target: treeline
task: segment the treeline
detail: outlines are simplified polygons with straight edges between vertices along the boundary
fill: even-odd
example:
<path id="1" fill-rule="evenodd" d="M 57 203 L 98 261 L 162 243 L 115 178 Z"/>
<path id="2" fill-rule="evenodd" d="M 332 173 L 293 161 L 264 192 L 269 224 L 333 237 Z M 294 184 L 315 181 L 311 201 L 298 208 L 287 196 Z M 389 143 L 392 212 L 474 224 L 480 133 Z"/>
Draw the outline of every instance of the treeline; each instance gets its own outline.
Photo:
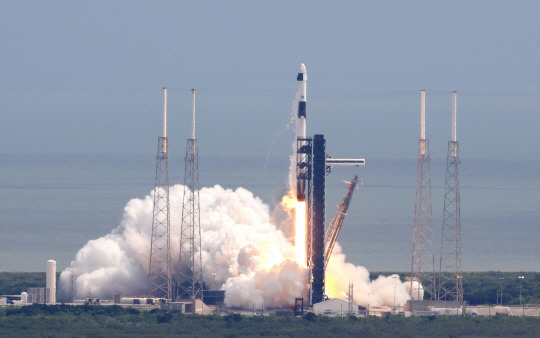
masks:
<path id="1" fill-rule="evenodd" d="M 45 287 L 46 279 L 46 272 L 0 272 L 0 295 L 14 295 L 21 294 L 22 291 L 26 292 L 28 288 L 35 287 Z"/>
<path id="2" fill-rule="evenodd" d="M 536 272 L 491 272 L 463 272 L 463 284 L 464 300 L 468 301 L 469 305 L 500 304 L 501 290 L 501 282 L 502 284 L 502 296 L 504 305 L 520 305 L 520 287 L 521 285 L 522 304 L 540 304 L 540 273 Z M 374 272 L 370 274 L 371 280 L 375 279 L 380 275 L 389 275 L 394 273 L 389 272 L 379 273 Z M 397 273 L 402 281 L 411 274 L 401 272 Z M 523 275 L 523 279 L 517 278 Z M 438 274 L 436 280 L 438 283 Z"/>
<path id="3" fill-rule="evenodd" d="M 325 317 L 312 314 L 303 318 L 290 317 L 246 316 L 238 314 L 204 316 L 174 312 L 164 312 L 156 309 L 148 312 L 114 305 L 106 306 L 31 305 L 20 307 L 12 306 L 0 308 L 0 336 L 38 336 L 61 337 L 98 336 L 189 336 L 197 337 L 216 336 L 297 336 L 301 337 L 326 336 L 374 336 L 378 337 L 427 336 L 532 336 L 540 333 L 540 322 L 537 318 L 527 317 L 417 317 L 409 318 L 393 317 L 387 318 Z"/>

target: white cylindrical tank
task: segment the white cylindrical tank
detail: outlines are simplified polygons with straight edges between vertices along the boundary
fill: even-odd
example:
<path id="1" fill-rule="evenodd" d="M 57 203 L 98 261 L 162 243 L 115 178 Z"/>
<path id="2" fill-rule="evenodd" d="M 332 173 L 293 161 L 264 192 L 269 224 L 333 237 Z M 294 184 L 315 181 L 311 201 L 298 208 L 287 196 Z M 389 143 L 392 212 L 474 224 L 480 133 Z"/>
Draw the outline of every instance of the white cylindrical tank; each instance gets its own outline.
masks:
<path id="1" fill-rule="evenodd" d="M 21 303 L 28 303 L 28 296 L 27 292 L 22 292 L 21 295 Z"/>
<path id="2" fill-rule="evenodd" d="M 494 308 L 496 316 L 497 315 L 502 315 L 507 316 L 511 314 L 511 311 L 509 307 L 497 306 Z"/>
<path id="3" fill-rule="evenodd" d="M 56 303 L 56 261 L 52 260 L 48 260 L 47 262 L 46 285 L 46 303 Z"/>

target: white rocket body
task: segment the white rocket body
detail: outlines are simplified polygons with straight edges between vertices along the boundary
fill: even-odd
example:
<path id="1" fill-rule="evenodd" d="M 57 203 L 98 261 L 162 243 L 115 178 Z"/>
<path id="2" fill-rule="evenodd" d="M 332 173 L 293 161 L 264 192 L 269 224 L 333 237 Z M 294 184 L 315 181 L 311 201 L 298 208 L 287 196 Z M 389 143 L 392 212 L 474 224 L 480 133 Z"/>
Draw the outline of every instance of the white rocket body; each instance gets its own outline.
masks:
<path id="1" fill-rule="evenodd" d="M 297 76 L 298 86 L 298 102 L 297 117 L 297 152 L 296 156 L 297 160 L 297 200 L 301 201 L 305 201 L 306 180 L 303 178 L 299 178 L 302 174 L 303 169 L 301 168 L 302 158 L 303 156 L 298 150 L 304 146 L 306 142 L 300 140 L 306 138 L 306 93 L 307 75 L 305 66 L 302 62 Z"/>
<path id="2" fill-rule="evenodd" d="M 306 138 L 306 93 L 307 75 L 305 65 L 302 63 L 300 66 L 299 72 L 297 77 L 298 85 L 298 90 L 299 96 L 298 101 L 297 138 Z"/>

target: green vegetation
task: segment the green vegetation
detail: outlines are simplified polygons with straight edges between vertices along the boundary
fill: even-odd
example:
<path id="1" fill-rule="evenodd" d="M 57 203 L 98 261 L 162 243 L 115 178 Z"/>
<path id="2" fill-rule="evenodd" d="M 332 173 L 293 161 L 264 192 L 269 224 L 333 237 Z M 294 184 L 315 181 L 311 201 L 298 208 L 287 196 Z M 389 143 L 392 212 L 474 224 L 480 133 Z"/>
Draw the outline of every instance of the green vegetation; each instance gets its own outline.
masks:
<path id="1" fill-rule="evenodd" d="M 0 272 L 0 295 L 17 295 L 31 287 L 45 287 L 46 279 L 46 272 Z"/>
<path id="2" fill-rule="evenodd" d="M 129 337 L 138 336 L 191 336 L 195 337 L 218 336 L 236 337 L 247 336 L 371 336 L 381 337 L 424 336 L 452 337 L 467 336 L 531 336 L 540 333 L 540 319 L 529 317 L 469 317 L 453 318 L 449 317 L 379 318 L 367 318 L 345 317 L 330 318 L 311 315 L 306 318 L 246 316 L 235 314 L 220 316 L 215 315 L 207 316 L 181 314 L 177 312 L 167 313 L 157 310 L 142 312 L 129 308 L 114 306 L 31 305 L 29 306 L 0 308 L 0 336 L 35 336 L 58 337 L 107 336 Z"/>
<path id="3" fill-rule="evenodd" d="M 463 272 L 463 280 L 464 298 L 471 305 L 497 304 L 500 294 L 501 280 L 498 278 L 505 278 L 502 280 L 503 292 L 503 305 L 519 305 L 520 285 L 521 281 L 517 276 L 524 276 L 522 283 L 522 300 L 523 304 L 540 304 L 540 273 L 536 272 L 494 272 Z M 377 278 L 380 275 L 389 275 L 393 272 L 386 272 L 378 273 L 374 272 L 369 275 L 372 280 Z M 403 280 L 411 274 L 399 272 L 400 279 Z"/>

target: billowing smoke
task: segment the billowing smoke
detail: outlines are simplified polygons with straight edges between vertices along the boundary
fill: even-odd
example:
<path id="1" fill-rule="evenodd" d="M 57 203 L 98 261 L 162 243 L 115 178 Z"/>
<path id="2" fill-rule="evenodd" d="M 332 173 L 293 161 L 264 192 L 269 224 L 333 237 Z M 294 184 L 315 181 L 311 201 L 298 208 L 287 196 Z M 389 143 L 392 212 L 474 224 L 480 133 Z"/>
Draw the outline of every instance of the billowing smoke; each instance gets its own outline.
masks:
<path id="1" fill-rule="evenodd" d="M 226 289 L 225 305 L 232 307 L 252 308 L 253 304 L 273 307 L 293 305 L 295 297 L 306 297 L 308 271 L 294 263 L 294 247 L 271 222 L 269 207 L 244 188 L 233 190 L 217 186 L 200 189 L 201 224 L 203 279 L 211 289 Z M 126 206 L 121 224 L 108 235 L 90 241 L 79 251 L 69 267 L 61 273 L 59 292 L 65 296 L 69 292 L 71 275 L 75 276 L 76 297 L 81 298 L 93 297 L 110 298 L 116 293 L 133 296 L 146 294 L 153 204 L 152 194 L 142 199 L 132 199 Z M 180 220 L 179 214 L 184 188 L 181 184 L 170 187 L 170 199 L 171 209 L 171 254 L 173 263 L 179 254 Z"/>
<path id="2" fill-rule="evenodd" d="M 380 276 L 375 280 L 371 282 L 368 270 L 364 267 L 351 264 L 346 262 L 346 258 L 340 245 L 336 242 L 326 270 L 326 281 L 325 279 L 326 292 L 329 297 L 347 299 L 347 295 L 349 283 L 353 283 L 353 294 L 355 303 L 364 306 L 393 306 L 395 297 L 395 305 L 404 305 L 409 298 L 406 288 L 406 284 L 401 282 L 398 275 L 386 276 Z"/>
<path id="3" fill-rule="evenodd" d="M 263 305 L 268 308 L 293 305 L 295 297 L 307 297 L 308 283 L 308 271 L 295 263 L 293 245 L 273 223 L 270 216 L 270 208 L 246 189 L 240 188 L 233 190 L 217 186 L 200 190 L 203 271 L 204 282 L 212 289 L 224 289 L 226 306 L 251 309 L 255 305 L 256 309 Z M 60 294 L 66 296 L 69 292 L 71 275 L 75 276 L 76 298 L 110 298 L 117 293 L 127 296 L 145 295 L 147 288 L 147 280 L 150 246 L 150 236 L 152 220 L 153 198 L 151 194 L 142 199 L 133 199 L 128 202 L 120 225 L 109 234 L 88 242 L 76 255 L 70 266 L 63 271 L 60 277 Z M 349 281 L 354 284 L 354 296 L 356 303 L 364 305 L 393 305 L 394 283 L 396 283 L 396 304 L 403 304 L 408 296 L 403 283 L 390 277 L 382 277 L 370 283 L 367 269 L 346 262 L 340 247 L 337 243 L 326 273 L 327 290 L 332 297 L 345 298 Z M 171 207 L 171 254 L 173 263 L 179 252 L 180 214 L 183 192 L 182 184 L 170 187 L 170 197 Z"/>

